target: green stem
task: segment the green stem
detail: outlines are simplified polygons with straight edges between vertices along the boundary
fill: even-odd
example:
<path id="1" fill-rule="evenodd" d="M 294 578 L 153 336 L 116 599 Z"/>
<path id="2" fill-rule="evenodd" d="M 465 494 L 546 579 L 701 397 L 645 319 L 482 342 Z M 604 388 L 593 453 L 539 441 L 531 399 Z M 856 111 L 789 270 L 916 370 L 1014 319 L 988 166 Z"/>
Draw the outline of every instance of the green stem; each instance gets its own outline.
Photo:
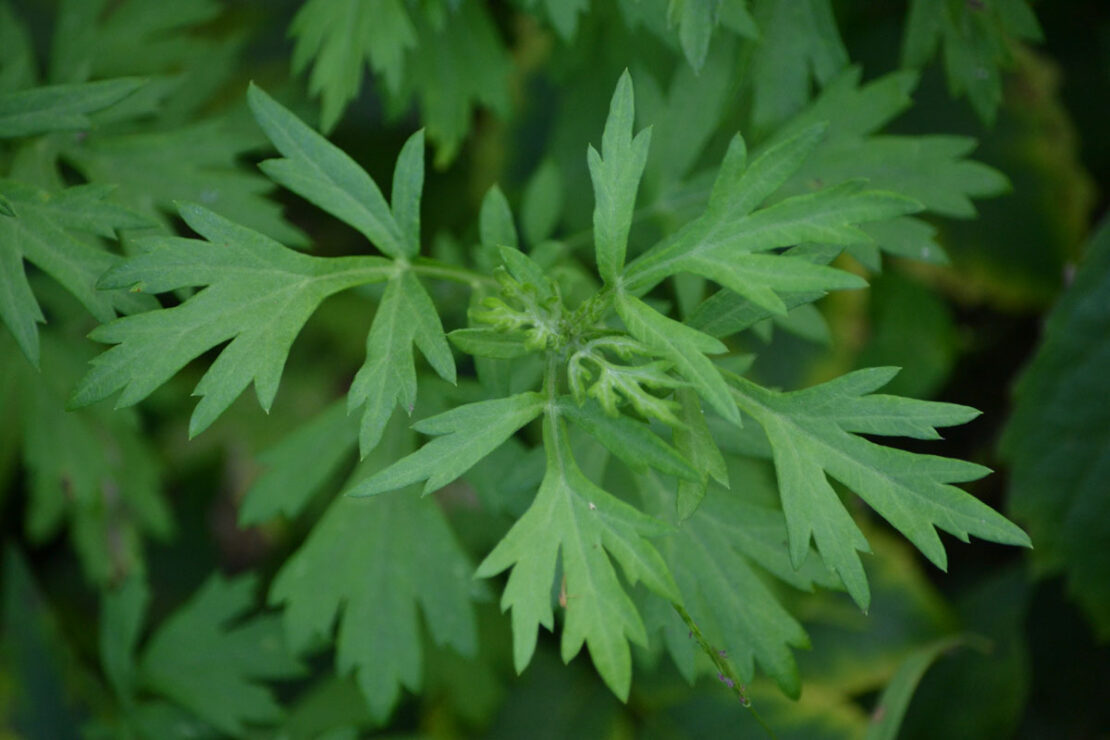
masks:
<path id="1" fill-rule="evenodd" d="M 705 637 L 696 623 L 682 605 L 676 604 L 671 604 L 688 628 L 690 636 L 697 642 L 703 651 L 710 659 L 718 673 L 718 679 L 736 693 L 742 706 L 749 710 L 762 728 L 773 738 L 775 733 L 753 707 L 743 684 L 728 660 L 724 651 L 714 648 Z"/>
<path id="2" fill-rule="evenodd" d="M 718 672 L 718 679 L 734 690 L 743 706 L 750 709 L 751 703 L 745 692 L 745 687 L 726 658 L 723 650 L 715 649 L 706 639 L 698 626 L 683 607 L 678 604 L 673 604 L 674 608 L 686 625 L 692 638 L 697 642 L 704 652 L 711 660 Z"/>
<path id="3" fill-rule="evenodd" d="M 558 395 L 558 377 L 561 354 L 562 353 L 548 350 L 546 354 L 546 363 L 543 382 L 543 391 L 547 398 L 548 402 L 549 411 L 555 408 Z"/>
<path id="4" fill-rule="evenodd" d="M 493 277 L 468 269 L 448 264 L 429 258 L 417 258 L 412 262 L 411 269 L 417 276 L 466 284 L 475 289 L 483 287 L 499 288 L 498 283 Z"/>

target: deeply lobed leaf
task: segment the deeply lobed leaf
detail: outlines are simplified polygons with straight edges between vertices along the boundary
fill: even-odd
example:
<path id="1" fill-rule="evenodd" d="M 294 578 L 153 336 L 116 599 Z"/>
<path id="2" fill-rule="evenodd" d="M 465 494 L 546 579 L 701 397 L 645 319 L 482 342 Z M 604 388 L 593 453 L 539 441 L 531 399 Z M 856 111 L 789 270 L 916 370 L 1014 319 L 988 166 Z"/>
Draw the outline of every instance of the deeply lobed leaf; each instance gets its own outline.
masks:
<path id="1" fill-rule="evenodd" d="M 592 660 L 603 680 L 617 696 L 627 699 L 631 681 L 631 657 L 628 640 L 644 644 L 647 638 L 640 615 L 619 581 L 610 557 L 620 563 L 631 585 L 642 580 L 652 591 L 669 600 L 679 601 L 677 588 L 659 553 L 643 536 L 664 533 L 665 526 L 596 486 L 582 472 L 575 461 L 560 415 L 550 410 L 544 420 L 544 444 L 548 468 L 533 504 L 478 568 L 478 577 L 489 577 L 512 567 L 501 608 L 512 611 L 514 642 L 514 664 L 518 672 L 526 668 L 535 650 L 538 626 L 554 629 L 551 590 L 560 553 L 565 582 L 563 587 L 566 617 L 561 637 L 561 654 L 567 662 L 586 644 Z"/>
<path id="2" fill-rule="evenodd" d="M 267 410 L 274 398 L 290 346 L 304 323 L 326 297 L 352 286 L 388 279 L 394 270 L 386 261 L 376 257 L 320 258 L 298 254 L 256 232 L 233 223 L 198 205 L 181 205 L 181 216 L 204 240 L 153 236 L 142 241 L 144 252 L 103 275 L 99 286 L 159 293 L 197 285 L 206 287 L 182 304 L 116 320 L 93 331 L 91 338 L 116 345 L 94 360 L 92 368 L 75 389 L 70 403 L 75 406 L 88 405 L 123 389 L 117 405 L 126 407 L 143 399 L 201 353 L 231 339 L 198 384 L 195 393 L 202 396 L 190 420 L 190 435 L 204 431 L 253 380 L 260 404 Z"/>
<path id="3" fill-rule="evenodd" d="M 9 328 L 26 357 L 37 367 L 39 356 L 38 323 L 44 323 L 45 319 L 26 277 L 24 260 L 30 261 L 54 279 L 76 298 L 99 321 L 110 321 L 119 312 L 130 313 L 150 306 L 140 296 L 97 291 L 97 280 L 104 271 L 119 262 L 119 257 L 82 233 L 114 238 L 116 229 L 146 226 L 150 222 L 135 213 L 108 200 L 112 188 L 100 185 L 82 185 L 51 193 L 11 180 L 0 180 L 0 196 L 7 212 L 0 216 L 0 318 Z"/>
<path id="4" fill-rule="evenodd" d="M 935 427 L 965 423 L 978 413 L 969 407 L 886 396 L 866 395 L 891 379 L 893 369 L 876 368 L 858 371 L 810 389 L 786 393 L 771 391 L 738 377 L 732 380 L 737 404 L 763 427 L 772 448 L 790 539 L 791 560 L 797 568 L 804 562 L 811 535 L 828 567 L 837 573 L 856 602 L 865 610 L 869 603 L 869 589 L 857 551 L 869 552 L 868 543 L 826 479 L 826 473 L 854 491 L 907 538 L 939 568 L 946 568 L 946 554 L 935 528 L 943 529 L 965 541 L 971 535 L 1006 544 L 1029 546 L 1029 536 L 1003 516 L 952 484 L 978 479 L 990 471 L 973 463 L 885 447 L 865 439 L 859 433 L 936 438 Z"/>
<path id="5" fill-rule="evenodd" d="M 341 675 L 352 674 L 375 720 L 383 723 L 399 700 L 402 687 L 418 693 L 424 685 L 423 639 L 416 610 L 422 611 L 429 632 L 436 645 L 449 646 L 463 655 L 472 655 L 477 647 L 476 621 L 471 600 L 475 590 L 471 577 L 474 567 L 458 542 L 437 502 L 407 489 L 394 495 L 360 499 L 341 496 L 335 499 L 302 546 L 280 569 L 270 590 L 270 603 L 284 605 L 283 621 L 287 637 L 294 650 L 314 649 L 336 629 L 336 668 Z M 405 451 L 405 432 L 394 426 L 385 438 L 385 443 L 359 466 L 348 485 L 353 487 Z"/>
<path id="6" fill-rule="evenodd" d="M 257 579 L 247 576 L 228 581 L 217 575 L 209 579 L 188 603 L 166 620 L 152 636 L 138 661 L 141 686 L 163 695 L 188 708 L 223 732 L 235 735 L 245 731 L 247 723 L 271 722 L 281 717 L 282 711 L 270 690 L 256 683 L 261 679 L 291 678 L 303 673 L 303 666 L 290 656 L 281 637 L 279 619 L 275 616 L 257 616 L 243 622 L 240 617 L 253 605 Z"/>
<path id="7" fill-rule="evenodd" d="M 322 128 L 326 131 L 332 129 L 349 102 L 357 95 L 361 86 L 363 64 L 368 63 L 374 72 L 382 76 L 390 90 L 396 92 L 401 82 L 406 52 L 416 45 L 415 30 L 402 0 L 308 0 L 301 7 L 292 21 L 289 32 L 295 39 L 292 66 L 297 74 L 312 63 L 309 86 L 312 93 L 321 96 L 323 101 Z"/>
<path id="8" fill-rule="evenodd" d="M 825 127 L 820 124 L 805 128 L 788 139 L 769 148 L 748 165 L 745 142 L 738 136 L 734 139 L 721 166 L 705 213 L 631 263 L 624 272 L 624 283 L 630 291 L 642 293 L 667 276 L 683 272 L 699 273 L 781 313 L 786 310 L 780 299 L 775 298 L 776 286 L 783 291 L 841 287 L 859 287 L 859 280 L 836 275 L 825 267 L 794 262 L 781 263 L 789 276 L 779 277 L 777 271 L 755 270 L 760 261 L 750 262 L 757 253 L 810 241 L 845 246 L 870 240 L 859 224 L 897 217 L 920 209 L 918 202 L 890 192 L 865 190 L 859 182 L 847 182 L 807 194 L 793 196 L 763 208 L 757 208 L 795 173 L 819 142 Z M 742 268 L 746 259 L 753 266 L 746 271 Z M 729 268 L 739 260 L 740 267 Z"/>

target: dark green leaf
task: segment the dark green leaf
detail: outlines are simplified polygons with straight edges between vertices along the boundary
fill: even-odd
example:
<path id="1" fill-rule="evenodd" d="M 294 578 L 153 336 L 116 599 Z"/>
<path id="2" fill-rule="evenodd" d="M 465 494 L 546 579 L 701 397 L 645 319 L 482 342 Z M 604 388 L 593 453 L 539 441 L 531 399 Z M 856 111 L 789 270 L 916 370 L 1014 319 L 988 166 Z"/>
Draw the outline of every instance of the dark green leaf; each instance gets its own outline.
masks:
<path id="1" fill-rule="evenodd" d="M 21 91 L 0 94 L 0 138 L 8 138 L 30 136 L 58 131 L 87 129 L 92 127 L 92 122 L 87 114 L 106 108 L 125 98 L 144 84 L 145 80 L 134 78 L 121 78 L 80 84 L 43 86 Z"/>
<path id="2" fill-rule="evenodd" d="M 37 366 L 39 359 L 38 323 L 46 321 L 27 280 L 23 260 L 30 261 L 53 278 L 75 297 L 99 321 L 110 321 L 118 311 L 129 312 L 150 306 L 144 301 L 122 292 L 97 291 L 97 280 L 105 270 L 119 262 L 119 258 L 94 241 L 73 231 L 113 238 L 115 229 L 149 225 L 142 217 L 107 200 L 112 188 L 99 185 L 76 186 L 57 193 L 50 193 L 10 180 L 0 180 L 0 197 L 4 198 L 11 215 L 0 217 L 0 316 L 31 363 Z"/>
<path id="3" fill-rule="evenodd" d="M 402 0 L 380 0 L 370 3 L 359 0 L 309 0 L 302 5 L 291 23 L 289 33 L 296 39 L 292 64 L 295 74 L 303 71 L 311 62 L 313 66 L 309 81 L 309 91 L 323 98 L 322 129 L 331 130 L 347 105 L 358 93 L 361 86 L 363 64 L 368 63 L 375 73 L 382 77 L 391 91 L 396 92 L 400 85 L 406 52 L 416 45 L 415 30 Z"/>
<path id="4" fill-rule="evenodd" d="M 481 243 L 490 247 L 498 247 L 505 246 L 515 248 L 519 245 L 510 207 L 504 194 L 498 186 L 494 185 L 487 193 L 482 202 L 479 217 L 479 227 Z"/>
<path id="5" fill-rule="evenodd" d="M 259 460 L 266 468 L 265 473 L 245 492 L 239 512 L 239 524 L 244 527 L 263 523 L 280 514 L 288 518 L 298 516 L 314 494 L 337 472 L 356 444 L 358 426 L 357 419 L 348 414 L 345 401 L 341 400 L 333 403 L 259 456 Z"/>
<path id="6" fill-rule="evenodd" d="M 919 682 L 929 667 L 946 653 L 959 646 L 964 641 L 959 637 L 949 637 L 941 639 L 917 649 L 902 662 L 884 690 L 872 714 L 872 720 L 868 728 L 867 740 L 893 740 L 898 737 L 903 718 Z"/>
<path id="7" fill-rule="evenodd" d="M 125 707 L 130 707 L 134 700 L 137 687 L 135 655 L 150 598 L 149 590 L 140 576 L 133 575 L 121 584 L 105 593 L 102 599 L 99 636 L 99 649 L 104 671 L 116 695 Z"/>
<path id="8" fill-rule="evenodd" d="M 1012 64 L 1010 45 L 1014 39 L 1041 41 L 1042 32 L 1027 0 L 993 0 L 989 3 L 955 3 L 942 0 L 913 0 L 910 5 L 902 49 L 902 64 L 908 67 L 923 67 L 934 56 L 939 42 L 943 46 L 944 64 L 950 92 L 955 96 L 966 95 L 982 121 L 991 123 L 1002 100 L 1002 70 Z"/>
<path id="9" fill-rule="evenodd" d="M 1110 292 L 1110 222 L 1102 224 L 1089 244 L 1086 259 L 1075 280 L 1048 317 L 1041 346 L 1016 387 L 1015 411 L 1003 437 L 1002 450 L 1011 467 L 1008 511 L 1028 527 L 1036 547 L 1032 559 L 1044 573 L 1063 569 L 1072 595 L 1084 609 L 1100 637 L 1110 637 L 1110 516 L 1107 512 L 1106 480 L 1110 466 L 1110 405 L 1105 404 L 1107 379 L 1110 375 L 1110 306 L 1105 299 Z"/>
<path id="10" fill-rule="evenodd" d="M 253 606 L 256 578 L 245 576 L 228 581 L 218 575 L 209 579 L 194 596 L 159 627 L 143 651 L 140 672 L 143 687 L 163 695 L 188 708 L 224 732 L 233 735 L 241 734 L 248 723 L 271 722 L 280 718 L 282 712 L 270 690 L 258 684 L 259 679 L 293 678 L 303 672 L 303 667 L 287 653 L 277 616 L 257 616 L 242 622 L 242 615 Z"/>
<path id="11" fill-rule="evenodd" d="M 256 119 L 274 145 L 286 158 L 265 161 L 260 166 L 270 178 L 358 230 L 383 253 L 393 257 L 412 254 L 405 234 L 397 223 L 378 187 L 366 172 L 347 155 L 305 124 L 253 83 L 248 92 L 248 100 Z"/>
<path id="12" fill-rule="evenodd" d="M 336 671 L 342 676 L 352 673 L 374 719 L 384 723 L 400 697 L 402 687 L 418 693 L 423 686 L 423 641 L 417 609 L 422 610 L 426 627 L 436 644 L 452 648 L 467 656 L 477 649 L 476 623 L 471 600 L 474 589 L 472 564 L 458 543 L 438 503 L 409 490 L 394 495 L 360 499 L 338 496 L 304 543 L 277 574 L 270 592 L 270 603 L 284 604 L 283 622 L 290 644 L 296 650 L 311 648 L 330 638 L 337 624 Z M 353 487 L 385 463 L 404 454 L 395 426 L 382 445 L 364 461 L 352 477 Z"/>
<path id="13" fill-rule="evenodd" d="M 559 168 L 549 158 L 539 166 L 525 187 L 521 205 L 521 224 L 523 233 L 529 245 L 534 248 L 552 235 L 562 214 L 563 200 L 563 183 Z"/>
<path id="14" fill-rule="evenodd" d="M 848 55 L 840 36 L 830 0 L 800 0 L 784 3 L 773 0 L 758 0 L 755 7 L 755 20 L 761 36 L 752 56 L 753 104 L 752 118 L 756 127 L 764 131 L 781 122 L 802 108 L 809 98 L 811 79 L 822 85 L 828 82 L 848 64 Z"/>
<path id="15" fill-rule="evenodd" d="M 481 3 L 462 2 L 435 12 L 422 12 L 413 17 L 420 52 L 405 58 L 408 68 L 394 101 L 394 109 L 405 110 L 414 98 L 419 103 L 421 116 L 429 138 L 437 147 L 435 163 L 438 168 L 451 164 L 470 128 L 474 111 L 480 104 L 502 115 L 509 112 L 508 82 L 512 69 L 512 61 L 487 6 Z"/>

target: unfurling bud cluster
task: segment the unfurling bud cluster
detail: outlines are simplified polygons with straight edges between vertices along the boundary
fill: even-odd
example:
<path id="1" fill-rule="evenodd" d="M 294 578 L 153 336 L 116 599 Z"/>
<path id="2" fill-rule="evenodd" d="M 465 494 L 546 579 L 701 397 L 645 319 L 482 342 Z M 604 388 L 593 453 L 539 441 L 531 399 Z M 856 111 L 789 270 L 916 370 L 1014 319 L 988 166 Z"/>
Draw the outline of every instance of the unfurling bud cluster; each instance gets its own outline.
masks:
<path id="1" fill-rule="evenodd" d="M 506 269 L 499 267 L 493 273 L 501 288 L 500 295 L 486 297 L 481 302 L 481 308 L 472 311 L 472 318 L 476 321 L 488 324 L 501 331 L 512 331 L 523 330 L 526 335 L 525 345 L 534 350 L 559 350 L 566 342 L 566 335 L 563 306 L 556 287 L 550 284 L 541 289 L 530 283 L 520 283 Z"/>
<path id="2" fill-rule="evenodd" d="M 606 352 L 613 353 L 626 362 L 636 357 L 652 356 L 649 350 L 629 336 L 614 335 L 600 337 L 587 342 L 571 356 L 568 362 L 568 382 L 577 403 L 584 403 L 587 397 L 595 398 L 609 416 L 617 416 L 620 403 L 627 402 L 643 417 L 656 419 L 673 426 L 681 425 L 674 413 L 678 404 L 655 395 L 648 390 L 672 389 L 686 384 L 669 374 L 669 364 L 660 360 L 653 360 L 640 364 L 621 364 L 610 359 Z"/>

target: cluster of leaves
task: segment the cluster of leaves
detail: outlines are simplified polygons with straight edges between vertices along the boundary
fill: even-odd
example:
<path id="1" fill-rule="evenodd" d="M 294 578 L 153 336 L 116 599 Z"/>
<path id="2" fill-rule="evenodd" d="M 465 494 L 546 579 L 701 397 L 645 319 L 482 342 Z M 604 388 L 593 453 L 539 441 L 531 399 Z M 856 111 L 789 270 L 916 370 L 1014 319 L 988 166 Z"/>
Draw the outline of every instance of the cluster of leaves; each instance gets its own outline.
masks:
<path id="1" fill-rule="evenodd" d="M 400 147 L 387 196 L 364 167 L 256 84 L 245 95 L 255 126 L 214 104 L 238 41 L 197 31 L 220 11 L 216 3 L 194 0 L 167 11 L 153 0 L 61 3 L 49 76 L 40 85 L 27 32 L 2 2 L 0 136 L 13 144 L 0 191 L 0 315 L 27 363 L 0 376 L 0 399 L 23 420 L 22 458 L 33 486 L 26 530 L 42 542 L 67 521 L 90 578 L 104 586 L 99 650 L 114 709 L 93 731 L 161 737 L 196 722 L 195 731 L 241 735 L 249 725 L 291 728 L 265 682 L 304 675 L 303 660 L 333 645 L 336 674 L 350 677 L 369 718 L 339 717 L 324 729 L 343 732 L 388 721 L 404 691 L 432 691 L 442 646 L 458 660 L 480 660 L 481 605 L 496 591 L 512 625 L 512 665 L 521 673 L 536 657 L 542 627 L 557 633 L 564 663 L 586 648 L 601 680 L 623 701 L 633 686 L 633 646 L 668 654 L 686 679 L 715 674 L 748 705 L 757 668 L 793 699 L 802 691 L 794 650 L 811 642 L 792 605 L 795 591 L 844 590 L 864 613 L 878 591 L 859 554 L 889 546 L 853 503 L 857 497 L 940 569 L 948 563 L 939 532 L 1027 547 L 1021 528 L 956 486 L 987 474 L 981 465 L 881 444 L 880 436 L 930 440 L 978 415 L 969 407 L 877 393 L 898 373 L 890 367 L 860 369 L 798 391 L 775 388 L 752 375 L 746 332 L 768 337 L 772 327 L 812 338 L 830 334 L 815 303 L 830 292 L 862 289 L 887 255 L 941 264 L 947 259 L 926 216 L 973 217 L 972 201 L 1008 187 L 1001 173 L 967 158 L 975 143 L 964 137 L 879 134 L 908 107 L 918 74 L 904 69 L 864 83 L 849 61 L 828 0 L 724 2 L 698 0 L 518 3 L 571 44 L 618 15 L 623 35 L 643 31 L 684 58 L 665 88 L 645 64 L 603 81 L 608 114 L 580 169 L 592 188 L 575 188 L 556 141 L 525 189 L 517 217 L 501 188 L 490 188 L 464 241 L 430 232 L 423 218 L 426 136 L 443 166 L 456 157 L 478 104 L 506 113 L 511 62 L 493 9 L 482 3 L 307 0 L 292 21 L 294 72 L 310 67 L 308 90 L 323 97 L 322 129 L 331 130 L 360 89 L 364 61 L 383 82 L 382 99 L 393 115 L 417 107 L 424 125 Z M 212 580 L 143 640 L 147 601 L 141 540 L 171 534 L 157 462 L 134 407 L 202 363 L 188 437 L 210 430 L 249 386 L 269 413 L 296 338 L 326 300 L 343 294 L 366 316 L 365 358 L 344 394 L 271 448 L 237 513 L 242 527 L 313 518 L 321 491 L 330 497 L 302 543 L 278 568 L 265 599 L 278 613 L 240 619 L 254 605 L 255 579 Z M 951 3 L 913 3 L 907 27 L 905 65 L 922 66 L 942 38 L 951 84 L 989 118 L 996 104 L 1008 37 L 1034 37 L 1037 23 L 1019 1 L 957 11 Z M 275 184 L 319 208 L 364 239 L 354 255 L 305 254 L 306 239 L 265 196 Z M 912 653 L 884 696 L 883 732 L 894 732 L 923 668 L 955 642 L 948 637 Z M 76 338 L 85 318 L 40 329 L 47 315 L 74 316 L 73 299 L 100 324 L 88 336 L 107 347 L 80 377 L 89 350 Z M 475 496 L 485 517 L 477 546 L 450 515 L 449 496 Z M 741 135 L 728 97 L 738 58 L 744 62 Z M 560 229 L 592 189 L 585 238 Z M 235 160 L 263 144 L 280 154 L 248 173 Z M 687 120 L 693 102 L 707 110 L 706 124 Z M 651 215 L 661 215 L 659 234 L 640 230 Z M 9 588 L 28 588 L 26 574 L 8 577 Z M 321 687 L 321 703 L 346 689 Z M 571 62 L 561 74 L 588 76 Z"/>
<path id="2" fill-rule="evenodd" d="M 99 289 L 98 278 L 122 258 L 110 245 L 170 226 L 167 211 L 177 197 L 203 200 L 296 245 L 304 238 L 280 218 L 279 208 L 264 196 L 272 187 L 263 177 L 240 170 L 234 159 L 257 144 L 260 137 L 224 116 L 202 116 L 199 112 L 227 77 L 227 64 L 239 42 L 188 35 L 191 30 L 221 12 L 217 4 L 203 0 L 180 3 L 171 14 L 151 0 L 129 0 L 108 12 L 105 2 L 63 2 L 59 9 L 47 74 L 40 76 L 29 30 L 8 3 L 0 4 L 0 69 L 0 142 L 7 143 L 0 187 L 0 317 L 23 354 L 42 377 L 18 365 L 7 370 L 3 395 L 11 424 L 23 428 L 22 460 L 36 480 L 26 518 L 30 540 L 41 543 L 67 522 L 90 576 L 102 583 L 140 566 L 143 535 L 167 536 L 171 521 L 159 493 L 160 466 L 132 414 L 112 415 L 103 410 L 66 414 L 66 399 L 89 354 L 84 346 L 62 338 L 83 331 L 71 305 L 74 299 L 99 322 L 158 306 L 149 295 Z M 48 333 L 38 328 L 47 319 L 24 265 L 55 281 L 36 290 L 56 320 Z M 62 167 L 74 170 L 86 183 L 68 186 Z"/>
<path id="3" fill-rule="evenodd" d="M 935 427 L 963 423 L 976 413 L 964 407 L 873 394 L 894 371 L 869 370 L 800 392 L 779 394 L 732 373 L 709 357 L 729 351 L 722 341 L 669 317 L 638 297 L 670 276 L 688 272 L 716 281 L 739 306 L 771 315 L 786 313 L 784 298 L 862 286 L 859 277 L 781 249 L 814 242 L 839 248 L 868 239 L 858 225 L 903 217 L 922 208 L 913 199 L 849 182 L 767 202 L 796 172 L 825 135 L 826 125 L 810 125 L 750 157 L 740 135 L 730 145 L 702 215 L 633 260 L 625 259 L 636 193 L 648 154 L 650 130 L 634 136 L 632 79 L 626 73 L 617 85 L 599 152 L 590 148 L 588 160 L 597 195 L 594 229 L 600 288 L 578 305 L 568 305 L 538 262 L 514 246 L 498 243 L 497 294 L 486 297 L 458 344 L 476 357 L 502 361 L 535 353 L 543 363 L 540 388 L 465 404 L 416 423 L 414 430 L 435 439 L 345 489 L 347 497 L 374 496 L 425 481 L 425 495 L 462 475 L 539 416 L 547 469 L 533 503 L 476 570 L 481 578 L 512 569 L 501 604 L 512 611 L 516 668 L 523 671 L 534 652 L 538 627 L 555 628 L 552 592 L 560 568 L 564 591 L 563 658 L 568 661 L 586 644 L 601 676 L 619 697 L 628 697 L 632 667 L 628 641 L 647 642 L 644 622 L 613 564 L 618 562 L 630 587 L 640 582 L 698 624 L 716 623 L 715 593 L 682 592 L 672 572 L 698 572 L 700 540 L 678 540 L 664 557 L 653 542 L 682 527 L 672 504 L 652 517 L 593 482 L 579 464 L 568 422 L 639 475 L 676 477 L 689 483 L 682 506 L 689 515 L 708 488 L 710 472 L 727 484 L 720 450 L 705 421 L 702 404 L 728 425 L 757 424 L 766 436 L 780 482 L 782 511 L 760 511 L 762 548 L 789 537 L 789 563 L 775 563 L 777 570 L 823 561 L 828 585 L 842 585 L 865 611 L 871 598 L 857 551 L 870 549 L 825 475 L 857 493 L 942 568 L 946 559 L 935 529 L 1012 544 L 1029 544 L 1021 530 L 950 483 L 972 480 L 987 472 L 981 466 L 881 447 L 858 434 L 936 438 Z M 71 402 L 80 407 L 121 391 L 117 405 L 136 404 L 204 351 L 228 341 L 197 386 L 190 434 L 202 432 L 252 381 L 264 409 L 271 404 L 292 340 L 324 297 L 359 284 L 386 283 L 367 340 L 367 360 L 349 389 L 348 407 L 363 410 L 359 438 L 363 457 L 378 447 L 398 404 L 411 414 L 418 401 L 414 344 L 444 381 L 456 382 L 455 364 L 438 313 L 421 280 L 443 276 L 485 291 L 484 277 L 465 268 L 419 259 L 423 141 L 419 132 L 404 145 L 394 174 L 391 205 L 363 169 L 257 87 L 248 95 L 254 115 L 284 158 L 261 164 L 268 176 L 359 230 L 384 256 L 326 258 L 303 255 L 197 205 L 182 205 L 179 214 L 200 239 L 156 235 L 135 241 L 139 254 L 105 272 L 101 287 L 158 293 L 203 286 L 182 304 L 118 319 L 96 330 L 91 338 L 113 344 L 76 387 Z M 421 573 L 470 571 L 447 529 L 408 504 L 393 514 L 339 500 L 275 580 L 270 598 L 283 604 L 295 646 L 326 634 L 340 603 L 345 603 L 337 659 L 341 671 L 354 667 L 373 713 L 385 717 L 402 685 L 419 689 L 419 642 L 381 630 L 412 629 L 413 602 L 422 603 L 434 637 L 465 650 L 474 632 L 445 614 L 469 615 L 467 588 L 445 584 L 405 589 Z M 805 634 L 754 579 L 745 611 L 768 620 L 710 638 L 740 654 L 739 681 L 753 679 L 753 657 L 792 695 L 800 690 L 794 661 L 776 642 L 802 644 Z M 381 564 L 397 562 L 381 549 L 417 533 L 443 550 L 425 548 L 408 578 L 391 567 L 378 583 L 361 558 L 349 572 L 335 570 L 353 541 L 365 541 Z M 320 588 L 331 581 L 335 595 L 322 600 Z M 720 597 L 743 585 L 726 580 Z M 757 564 L 767 553 L 741 551 Z"/>
<path id="4" fill-rule="evenodd" d="M 509 105 L 510 55 L 496 32 L 497 18 L 484 4 L 442 0 L 420 3 L 403 0 L 309 0 L 301 8 L 288 29 L 296 42 L 292 68 L 299 73 L 310 67 L 309 89 L 322 100 L 322 129 L 331 130 L 360 90 L 366 65 L 374 72 L 391 110 L 404 111 L 417 100 L 430 138 L 437 146 L 437 163 L 444 165 L 452 161 L 469 129 L 472 110 L 480 105 L 503 114 Z M 632 30 L 642 27 L 682 54 L 694 72 L 699 74 L 709 59 L 711 43 L 730 44 L 735 39 L 751 47 L 752 123 L 757 130 L 768 131 L 801 109 L 810 97 L 811 80 L 825 86 L 848 62 L 848 54 L 839 36 L 831 0 L 784 3 L 768 0 L 618 0 L 614 21 Z M 1012 64 L 1010 45 L 1016 40 L 1041 40 L 1040 26 L 1025 0 L 979 1 L 913 0 L 906 20 L 901 62 L 906 69 L 925 68 L 941 46 L 950 89 L 954 95 L 966 95 L 983 121 L 993 121 L 1002 98 L 1001 73 Z M 604 14 L 603 4 L 582 0 L 516 0 L 518 4 L 537 14 L 568 45 L 576 41 L 582 16 Z"/>

